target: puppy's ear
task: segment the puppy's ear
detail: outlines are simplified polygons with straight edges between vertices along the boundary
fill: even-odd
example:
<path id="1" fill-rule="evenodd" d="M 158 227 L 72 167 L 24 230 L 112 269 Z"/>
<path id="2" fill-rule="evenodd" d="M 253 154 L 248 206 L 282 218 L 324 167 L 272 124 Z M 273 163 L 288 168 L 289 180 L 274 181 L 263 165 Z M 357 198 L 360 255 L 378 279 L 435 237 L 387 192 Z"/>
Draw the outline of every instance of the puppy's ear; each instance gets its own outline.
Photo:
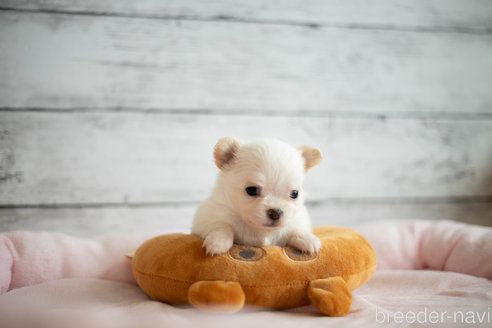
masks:
<path id="1" fill-rule="evenodd" d="M 214 153 L 215 163 L 217 167 L 221 170 L 223 170 L 232 164 L 235 158 L 240 146 L 240 142 L 236 138 L 232 137 L 222 137 L 217 143 L 214 148 Z"/>
<path id="2" fill-rule="evenodd" d="M 298 147 L 298 149 L 301 153 L 302 156 L 305 160 L 305 170 L 307 171 L 314 166 L 320 163 L 322 159 L 322 157 L 321 152 L 317 149 L 313 147 L 309 146 L 302 146 Z"/>

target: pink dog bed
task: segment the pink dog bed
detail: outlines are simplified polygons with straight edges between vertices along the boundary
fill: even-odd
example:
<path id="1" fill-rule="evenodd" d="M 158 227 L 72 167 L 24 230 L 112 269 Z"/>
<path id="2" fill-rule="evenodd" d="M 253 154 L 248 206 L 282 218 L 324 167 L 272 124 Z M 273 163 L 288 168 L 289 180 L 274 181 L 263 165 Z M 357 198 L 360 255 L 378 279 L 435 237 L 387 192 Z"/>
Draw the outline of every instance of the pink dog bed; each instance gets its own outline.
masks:
<path id="1" fill-rule="evenodd" d="M 492 321 L 492 228 L 475 226 L 446 221 L 434 222 L 411 221 L 402 223 L 384 222 L 356 227 L 373 245 L 378 256 L 378 270 L 370 281 L 355 291 L 351 311 L 343 318 L 320 317 L 312 306 L 285 311 L 245 311 L 232 316 L 211 316 L 189 308 L 175 307 L 150 300 L 135 284 L 131 272 L 130 262 L 123 255 L 136 249 L 142 242 L 156 234 L 135 234 L 85 239 L 71 237 L 63 234 L 23 232 L 4 233 L 0 235 L 0 316 L 2 327 L 174 327 L 180 326 L 249 327 L 266 323 L 270 326 L 287 328 L 296 327 L 382 326 L 400 326 L 410 323 L 426 326 L 458 326 L 469 325 L 490 327 Z"/>

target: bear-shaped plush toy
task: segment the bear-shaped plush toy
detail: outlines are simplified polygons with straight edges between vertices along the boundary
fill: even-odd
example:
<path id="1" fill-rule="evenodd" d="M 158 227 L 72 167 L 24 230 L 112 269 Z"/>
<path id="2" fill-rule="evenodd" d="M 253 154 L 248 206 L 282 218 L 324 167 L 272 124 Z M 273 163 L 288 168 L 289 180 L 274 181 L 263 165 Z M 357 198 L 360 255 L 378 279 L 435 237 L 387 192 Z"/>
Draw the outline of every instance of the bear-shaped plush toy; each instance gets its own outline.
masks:
<path id="1" fill-rule="evenodd" d="M 349 311 L 352 299 L 351 291 L 365 283 L 375 271 L 377 262 L 374 250 L 364 237 L 355 231 L 347 228 L 326 226 L 314 229 L 314 233 L 321 239 L 322 247 L 318 254 L 303 253 L 291 247 L 268 246 L 258 247 L 235 245 L 226 253 L 218 256 L 207 256 L 202 246 L 203 239 L 193 235 L 183 234 L 171 234 L 158 236 L 145 242 L 135 253 L 132 262 L 133 272 L 138 285 L 153 299 L 172 304 L 190 304 L 199 309 L 212 311 L 233 312 L 240 310 L 245 304 L 255 307 L 278 309 L 287 309 L 312 303 L 323 313 L 330 316 L 342 316 Z"/>

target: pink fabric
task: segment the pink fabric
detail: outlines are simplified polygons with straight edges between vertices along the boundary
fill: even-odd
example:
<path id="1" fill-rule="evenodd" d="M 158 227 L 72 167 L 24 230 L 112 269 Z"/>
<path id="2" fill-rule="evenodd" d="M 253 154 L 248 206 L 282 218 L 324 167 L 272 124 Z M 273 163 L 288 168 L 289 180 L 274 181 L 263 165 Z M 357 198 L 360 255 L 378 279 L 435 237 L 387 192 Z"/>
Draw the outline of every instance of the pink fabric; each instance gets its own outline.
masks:
<path id="1" fill-rule="evenodd" d="M 38 232 L 13 232 L 0 235 L 0 292 L 3 293 L 9 290 L 21 287 L 64 278 L 88 277 L 134 283 L 131 268 L 131 263 L 124 255 L 133 251 L 143 242 L 156 234 L 139 234 L 108 236 L 91 239 L 78 238 L 58 233 Z"/>
<path id="2" fill-rule="evenodd" d="M 14 258 L 13 256 L 12 245 L 9 239 L 4 236 L 0 235 L 0 295 L 8 291 L 10 287 L 12 278 L 12 273 L 14 269 Z"/>
<path id="3" fill-rule="evenodd" d="M 177 307 L 153 301 L 143 294 L 136 285 L 106 280 L 90 279 L 63 279 L 17 289 L 0 296 L 0 326 L 11 328 L 126 328 L 143 327 L 147 328 L 186 327 L 240 328 L 245 327 L 319 328 L 342 327 L 406 327 L 410 324 L 420 327 L 490 327 L 492 323 L 492 282 L 483 278 L 451 272 L 420 270 L 382 270 L 376 272 L 369 282 L 353 292 L 353 302 L 350 312 L 344 317 L 327 317 L 320 315 L 317 309 L 312 305 L 284 311 L 244 311 L 231 315 L 213 315 L 200 312 L 189 307 Z"/>
<path id="4" fill-rule="evenodd" d="M 0 235 L 0 292 L 62 278 L 95 278 L 134 283 L 129 262 L 123 255 L 135 250 L 141 243 L 155 234 L 137 234 L 110 236 L 91 239 L 76 238 L 61 234 L 51 233 L 15 232 Z M 492 279 L 492 228 L 482 227 L 447 221 L 437 222 L 410 221 L 401 223 L 383 222 L 364 226 L 357 229 L 368 239 L 375 249 L 378 257 L 378 269 L 431 269 L 457 272 Z"/>
<path id="5" fill-rule="evenodd" d="M 472 225 L 450 221 L 439 221 L 435 222 L 421 221 L 408 221 L 399 223 L 387 222 L 381 222 L 363 226 L 357 229 L 365 236 L 375 249 L 378 259 L 378 269 L 427 269 L 457 272 L 492 279 L 492 228 Z"/>
<path id="6" fill-rule="evenodd" d="M 232 315 L 209 315 L 188 307 L 177 307 L 150 300 L 133 282 L 129 262 L 124 256 L 154 234 L 137 234 L 89 239 L 76 238 L 60 234 L 20 232 L 0 234 L 0 292 L 10 291 L 0 295 L 0 326 L 9 328 L 116 327 L 233 327 L 269 326 L 286 328 L 305 327 L 401 327 L 416 323 L 420 327 L 489 327 L 492 323 L 492 281 L 480 277 L 492 278 L 492 229 L 451 222 L 428 222 L 413 221 L 400 223 L 382 222 L 357 228 L 373 245 L 378 256 L 378 270 L 368 282 L 353 292 L 353 302 L 350 312 L 343 318 L 322 317 L 313 305 L 285 311 L 245 311 Z"/>

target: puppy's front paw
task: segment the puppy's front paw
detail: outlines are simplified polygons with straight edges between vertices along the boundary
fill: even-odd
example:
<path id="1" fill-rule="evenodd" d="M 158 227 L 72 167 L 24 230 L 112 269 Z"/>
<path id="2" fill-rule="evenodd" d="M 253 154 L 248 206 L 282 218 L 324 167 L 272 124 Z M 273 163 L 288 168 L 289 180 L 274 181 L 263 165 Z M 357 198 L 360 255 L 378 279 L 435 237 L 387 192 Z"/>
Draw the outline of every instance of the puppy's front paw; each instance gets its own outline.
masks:
<path id="1" fill-rule="evenodd" d="M 321 242 L 318 237 L 311 233 L 306 233 L 304 234 L 296 234 L 292 236 L 289 241 L 289 245 L 295 247 L 303 252 L 312 253 L 317 253 L 321 247 Z"/>
<path id="2" fill-rule="evenodd" d="M 220 235 L 208 235 L 205 239 L 202 245 L 206 250 L 206 254 L 214 256 L 215 255 L 219 255 L 227 252 L 233 245 L 233 239 L 226 236 Z"/>

